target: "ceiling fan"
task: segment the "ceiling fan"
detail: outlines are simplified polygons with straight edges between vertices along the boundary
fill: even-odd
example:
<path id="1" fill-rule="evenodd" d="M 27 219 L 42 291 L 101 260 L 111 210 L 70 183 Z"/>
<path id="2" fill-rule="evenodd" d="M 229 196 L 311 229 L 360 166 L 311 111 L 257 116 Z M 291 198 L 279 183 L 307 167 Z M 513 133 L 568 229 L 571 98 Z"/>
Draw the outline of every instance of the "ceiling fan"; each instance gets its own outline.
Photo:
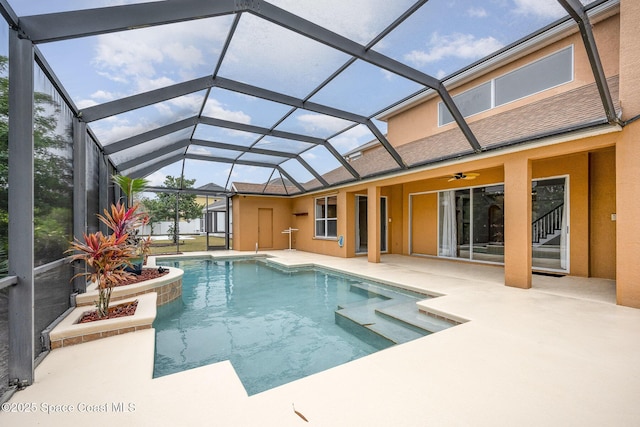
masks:
<path id="1" fill-rule="evenodd" d="M 460 172 L 452 175 L 450 175 L 450 179 L 448 179 L 448 183 L 449 182 L 460 180 L 472 180 L 476 178 L 481 174 L 477 173 L 464 173 Z"/>

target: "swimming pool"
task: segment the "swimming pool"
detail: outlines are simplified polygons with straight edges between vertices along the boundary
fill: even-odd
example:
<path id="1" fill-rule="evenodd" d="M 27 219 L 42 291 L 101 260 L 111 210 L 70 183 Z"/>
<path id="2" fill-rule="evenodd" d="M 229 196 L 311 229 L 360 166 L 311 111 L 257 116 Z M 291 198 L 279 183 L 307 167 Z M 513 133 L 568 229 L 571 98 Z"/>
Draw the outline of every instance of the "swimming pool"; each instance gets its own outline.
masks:
<path id="1" fill-rule="evenodd" d="M 160 261 L 158 265 L 173 266 L 184 269 L 182 299 L 158 308 L 158 314 L 153 326 L 156 330 L 156 346 L 154 378 L 224 360 L 230 360 L 247 391 L 251 395 L 362 357 L 394 344 L 427 335 L 429 331 L 421 328 L 401 326 L 383 317 L 370 321 L 372 316 L 382 316 L 376 309 L 398 310 L 400 306 L 415 306 L 415 301 L 428 297 L 316 269 L 288 271 L 273 267 L 263 260 L 237 259 L 233 260 L 188 259 L 177 261 Z M 380 333 L 371 328 L 386 324 L 390 333 Z"/>

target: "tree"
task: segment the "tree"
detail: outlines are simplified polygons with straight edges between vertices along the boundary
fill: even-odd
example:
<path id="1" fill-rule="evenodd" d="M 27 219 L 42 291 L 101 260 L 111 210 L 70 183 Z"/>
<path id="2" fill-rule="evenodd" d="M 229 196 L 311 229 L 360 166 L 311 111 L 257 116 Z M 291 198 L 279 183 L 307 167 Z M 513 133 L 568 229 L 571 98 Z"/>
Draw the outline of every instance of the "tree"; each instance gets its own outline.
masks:
<path id="1" fill-rule="evenodd" d="M 142 193 L 148 185 L 149 181 L 143 178 L 133 178 L 123 175 L 117 174 L 119 175 L 113 175 L 112 179 L 116 185 L 120 188 L 127 198 L 127 206 L 130 207 L 134 206 L 136 196 L 140 193 Z"/>
<path id="2" fill-rule="evenodd" d="M 62 257 L 71 236 L 73 180 L 72 155 L 72 131 L 70 126 L 61 130 L 58 120 L 61 112 L 60 104 L 48 94 L 36 92 L 34 96 L 34 185 L 35 259 L 37 265 Z M 8 141 L 9 114 L 8 107 L 8 58 L 0 55 L 0 246 L 6 255 L 8 246 L 8 166 L 9 162 Z"/>
<path id="3" fill-rule="evenodd" d="M 144 199 L 142 203 L 151 220 L 151 226 L 154 222 L 165 221 L 173 221 L 173 225 L 170 229 L 170 233 L 173 238 L 173 243 L 177 243 L 179 235 L 179 226 L 178 219 L 183 219 L 187 221 L 201 217 L 203 206 L 196 203 L 196 194 L 158 193 L 155 199 Z M 177 177 L 167 176 L 163 184 L 168 188 L 193 188 L 196 179 L 182 179 L 182 186 L 180 186 L 181 177 Z M 178 215 L 176 215 L 176 197 L 178 198 L 177 207 Z"/>

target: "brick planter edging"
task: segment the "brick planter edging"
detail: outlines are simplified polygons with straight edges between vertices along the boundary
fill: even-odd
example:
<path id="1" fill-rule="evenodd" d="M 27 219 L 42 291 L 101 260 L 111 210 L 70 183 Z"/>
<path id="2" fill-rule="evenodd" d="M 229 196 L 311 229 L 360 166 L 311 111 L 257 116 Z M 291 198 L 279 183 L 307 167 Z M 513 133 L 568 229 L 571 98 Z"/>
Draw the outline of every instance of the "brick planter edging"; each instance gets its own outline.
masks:
<path id="1" fill-rule="evenodd" d="M 126 302 L 138 300 L 138 305 L 134 315 L 85 323 L 77 323 L 84 313 L 91 310 L 86 306 L 80 306 L 75 309 L 50 332 L 49 337 L 51 344 L 51 350 L 91 341 L 112 336 L 151 328 L 156 316 L 156 304 L 157 296 L 155 291 L 144 295 L 115 302 L 109 305 L 112 306 Z"/>
<path id="2" fill-rule="evenodd" d="M 111 301 L 120 301 L 126 298 L 137 296 L 152 292 L 158 293 L 157 306 L 164 305 L 182 296 L 182 282 L 183 270 L 177 268 L 171 267 L 168 274 L 158 278 L 145 281 L 124 286 L 118 286 L 113 288 L 111 297 Z M 89 287 L 87 292 L 76 296 L 76 306 L 84 306 L 95 305 L 95 302 L 98 298 L 98 293 L 96 285 L 92 283 Z"/>

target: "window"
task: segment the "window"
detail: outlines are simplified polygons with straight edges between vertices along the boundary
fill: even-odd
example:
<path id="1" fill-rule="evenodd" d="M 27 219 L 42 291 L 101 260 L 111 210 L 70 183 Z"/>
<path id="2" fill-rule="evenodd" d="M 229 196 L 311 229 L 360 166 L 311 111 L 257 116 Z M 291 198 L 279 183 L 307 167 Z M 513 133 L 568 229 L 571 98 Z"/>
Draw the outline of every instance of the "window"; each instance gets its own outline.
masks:
<path id="1" fill-rule="evenodd" d="M 569 46 L 546 57 L 540 59 L 485 83 L 454 96 L 453 99 L 464 118 L 479 113 L 563 84 L 573 80 L 573 46 Z M 442 126 L 454 121 L 453 117 L 444 104 L 442 101 L 438 105 L 438 125 Z"/>
<path id="2" fill-rule="evenodd" d="M 470 116 L 492 108 L 492 103 L 491 99 L 492 95 L 492 87 L 491 80 L 479 86 L 461 93 L 453 97 L 454 101 L 461 113 L 465 117 Z M 453 117 L 447 108 L 441 101 L 438 106 L 439 112 L 439 124 L 440 126 L 454 121 Z"/>
<path id="3" fill-rule="evenodd" d="M 330 238 L 337 237 L 337 196 L 328 196 L 315 199 L 315 237 L 322 238 Z"/>
<path id="4" fill-rule="evenodd" d="M 571 81 L 572 79 L 572 65 L 573 61 L 572 48 L 569 47 L 555 53 L 495 79 L 495 105 L 499 106 L 513 101 Z"/>

